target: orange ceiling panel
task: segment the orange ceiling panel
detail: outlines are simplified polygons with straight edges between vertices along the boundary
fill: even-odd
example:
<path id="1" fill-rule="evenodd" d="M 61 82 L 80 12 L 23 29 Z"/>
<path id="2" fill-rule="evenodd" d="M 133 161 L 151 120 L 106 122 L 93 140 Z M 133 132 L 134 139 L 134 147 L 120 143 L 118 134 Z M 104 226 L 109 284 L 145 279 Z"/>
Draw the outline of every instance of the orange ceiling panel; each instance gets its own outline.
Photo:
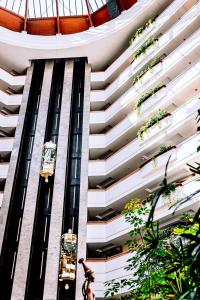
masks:
<path id="1" fill-rule="evenodd" d="M 55 35 L 57 32 L 57 19 L 54 17 L 51 17 L 47 18 L 35 18 L 27 19 L 27 32 L 28 34 L 39 35 Z"/>
<path id="2" fill-rule="evenodd" d="M 69 17 L 60 17 L 60 32 L 63 34 L 69 34 L 81 32 L 89 29 L 89 21 L 88 16 L 71 16 Z"/>
<path id="3" fill-rule="evenodd" d="M 23 30 L 24 18 L 10 11 L 9 11 L 4 8 L 0 7 L 0 26 L 7 28 L 13 31 L 20 32 Z"/>
<path id="4" fill-rule="evenodd" d="M 63 16 L 58 18 L 54 17 L 38 18 L 28 18 L 26 23 L 26 27 L 27 33 L 34 35 L 44 35 L 44 36 L 57 34 L 60 31 L 61 34 L 69 34 L 81 32 L 89 29 L 90 23 L 88 15 L 83 15 L 79 16 Z M 0 25 L 13 31 L 21 32 L 24 28 L 24 18 L 0 6 Z M 108 9 L 106 5 L 104 5 L 95 12 L 91 14 L 92 25 L 96 27 L 105 23 L 111 20 Z M 137 0 L 117 0 L 119 5 L 120 10 L 122 11 L 129 8 L 137 2 Z"/>
<path id="5" fill-rule="evenodd" d="M 108 9 L 106 5 L 105 5 L 99 9 L 92 14 L 91 16 L 93 24 L 95 27 L 99 26 L 111 20 Z"/>

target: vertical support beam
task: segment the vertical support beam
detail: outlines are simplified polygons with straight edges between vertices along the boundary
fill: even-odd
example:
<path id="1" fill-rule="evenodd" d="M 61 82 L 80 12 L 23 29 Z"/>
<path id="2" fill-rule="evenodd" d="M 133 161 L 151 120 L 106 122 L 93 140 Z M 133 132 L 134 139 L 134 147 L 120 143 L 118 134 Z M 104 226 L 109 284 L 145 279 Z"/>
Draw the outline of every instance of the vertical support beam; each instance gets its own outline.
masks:
<path id="1" fill-rule="evenodd" d="M 70 120 L 71 100 L 72 87 L 73 75 L 73 60 L 67 60 L 65 64 L 65 68 L 63 88 L 61 109 L 58 140 L 57 149 L 57 154 L 55 174 L 53 196 L 52 202 L 51 219 L 49 235 L 48 251 L 47 256 L 46 271 L 44 289 L 44 294 L 43 299 L 48 300 L 52 300 L 57 298 L 58 276 L 59 269 L 60 247 L 62 224 L 63 210 L 65 187 L 66 169 L 68 149 L 68 144 L 69 124 Z"/>
<path id="2" fill-rule="evenodd" d="M 82 134 L 82 144 L 81 165 L 80 188 L 80 195 L 79 214 L 78 237 L 78 246 L 77 257 L 78 259 L 82 257 L 86 259 L 86 253 L 87 231 L 87 209 L 88 187 L 88 172 L 89 150 L 89 128 L 90 106 L 90 100 L 91 78 L 91 67 L 86 63 L 85 74 L 84 99 L 83 123 Z M 84 281 L 84 276 L 82 266 L 79 264 L 77 264 L 76 283 L 76 295 L 75 300 L 83 300 L 82 291 L 82 285 Z"/>
<path id="3" fill-rule="evenodd" d="M 28 68 L 26 78 L 24 89 L 23 91 L 22 102 L 20 107 L 19 116 L 17 127 L 16 129 L 14 143 L 10 161 L 9 166 L 9 168 L 7 178 L 10 180 L 6 180 L 6 184 L 5 187 L 3 200 L 2 205 L 0 212 L 0 252 L 1 252 L 4 235 L 6 224 L 6 220 L 7 220 L 10 203 L 10 202 L 15 175 L 18 158 L 20 150 L 21 141 L 23 130 L 24 121 L 26 113 L 27 105 L 29 96 L 29 92 L 32 78 L 33 70 L 33 64 L 32 66 Z"/>
<path id="4" fill-rule="evenodd" d="M 90 23 L 90 27 L 93 27 L 92 17 L 90 11 L 89 3 L 88 0 L 85 0 L 88 13 L 89 23 Z"/>
<path id="5" fill-rule="evenodd" d="M 60 31 L 60 25 L 59 12 L 59 7 L 58 0 L 56 0 L 56 7 L 57 21 L 57 32 L 59 35 Z"/>
<path id="6" fill-rule="evenodd" d="M 26 0 L 25 5 L 25 10 L 24 23 L 24 31 L 27 31 L 27 23 L 28 9 L 28 0 Z"/>
<path id="7" fill-rule="evenodd" d="M 26 195 L 24 211 L 21 230 L 15 273 L 13 286 L 11 298 L 13 300 L 20 300 L 25 299 L 26 281 L 27 277 L 32 237 L 34 221 L 38 188 L 39 181 L 40 175 L 40 168 L 42 152 L 43 145 L 44 141 L 47 117 L 49 103 L 51 84 L 53 69 L 53 62 L 48 61 L 45 65 L 44 75 L 39 109 L 34 142 L 31 162 Z"/>

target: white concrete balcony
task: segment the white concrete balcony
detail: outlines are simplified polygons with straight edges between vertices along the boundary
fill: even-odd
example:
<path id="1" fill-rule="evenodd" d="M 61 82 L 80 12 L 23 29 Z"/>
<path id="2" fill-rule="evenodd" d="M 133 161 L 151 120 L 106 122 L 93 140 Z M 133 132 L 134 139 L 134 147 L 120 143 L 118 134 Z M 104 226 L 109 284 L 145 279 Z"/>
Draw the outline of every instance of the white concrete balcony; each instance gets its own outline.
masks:
<path id="1" fill-rule="evenodd" d="M 2 91 L 0 91 L 0 106 L 20 106 L 21 104 L 22 98 L 22 94 L 10 95 Z"/>
<path id="2" fill-rule="evenodd" d="M 125 93 L 119 98 L 108 108 L 104 111 L 94 111 L 90 112 L 90 129 L 92 133 L 101 130 L 106 126 L 120 121 L 126 114 L 130 113 L 134 105 L 141 95 L 143 93 L 149 89 L 154 87 L 162 82 L 168 82 L 170 77 L 171 81 L 177 76 L 182 73 L 189 62 L 194 61 L 199 58 L 200 46 L 200 30 L 198 30 L 160 63 L 158 64 L 149 71 L 137 82 Z"/>
<path id="3" fill-rule="evenodd" d="M 187 0 L 175 0 L 159 15 L 154 23 L 144 31 L 140 37 L 136 38 L 132 46 L 122 53 L 122 55 L 113 62 L 105 71 L 99 72 L 91 72 L 91 82 L 92 86 L 101 85 L 111 81 L 124 67 L 132 61 L 132 56 L 134 51 L 144 43 L 146 39 L 153 35 L 155 35 L 160 32 L 164 32 L 178 19 L 188 10 L 195 4 L 195 1 Z"/>
<path id="4" fill-rule="evenodd" d="M 200 61 L 199 61 L 178 77 L 167 85 L 167 87 L 161 90 L 155 95 L 149 98 L 146 102 L 142 104 L 141 110 L 142 114 L 140 118 L 138 118 L 136 112 L 134 111 L 114 127 L 105 134 L 96 134 L 90 135 L 89 140 L 89 145 L 91 156 L 95 155 L 95 158 L 113 147 L 119 144 L 119 148 L 121 144 L 125 143 L 128 133 L 131 137 L 135 135 L 137 130 L 149 117 L 152 114 L 160 108 L 167 108 L 171 104 L 179 105 L 184 103 L 179 100 L 186 101 L 189 96 L 194 94 L 194 90 L 198 87 L 200 80 Z"/>
<path id="5" fill-rule="evenodd" d="M 16 128 L 18 121 L 18 115 L 5 115 L 7 116 L 0 114 L 0 127 L 5 128 Z"/>
<path id="6" fill-rule="evenodd" d="M 0 138 L 0 152 L 11 152 L 13 147 L 14 139 L 15 138 L 8 138 L 4 137 L 6 138 Z"/>
<path id="7" fill-rule="evenodd" d="M 164 159 L 162 164 L 162 156 L 157 159 L 161 160 L 159 163 L 160 168 L 152 168 L 152 172 L 149 175 L 145 176 L 141 169 L 135 171 L 117 182 L 109 187 L 105 190 L 93 189 L 88 191 L 88 208 L 104 208 L 110 206 L 117 206 L 119 202 L 121 205 L 136 194 L 143 191 L 147 188 L 153 184 L 159 184 L 163 177 L 164 173 L 166 159 Z M 185 163 L 194 163 L 199 160 L 199 156 L 196 150 L 199 143 L 199 135 L 195 134 L 195 135 L 185 141 L 176 148 L 176 159 L 169 164 L 168 173 L 168 177 L 170 178 L 174 177 L 175 181 L 178 177 L 178 176 L 182 171 L 183 176 L 190 173 Z"/>
<path id="8" fill-rule="evenodd" d="M 181 40 L 188 37 L 193 32 L 198 29 L 198 25 L 200 12 L 200 3 L 198 3 L 190 9 L 175 25 L 162 36 L 156 44 L 150 47 L 144 57 L 140 57 L 134 61 L 132 65 L 122 72 L 118 78 L 108 86 L 109 87 L 102 91 L 91 91 L 91 107 L 94 101 L 96 106 L 96 102 L 103 102 L 105 105 L 107 101 L 113 101 L 113 99 L 123 93 L 127 89 L 127 85 L 132 83 L 132 76 L 136 74 L 143 67 L 154 57 L 161 54 L 165 53 L 169 53 L 179 45 Z"/>
<path id="9" fill-rule="evenodd" d="M 97 177 L 101 180 L 103 180 L 105 176 L 116 176 L 117 174 L 122 172 L 122 168 L 132 168 L 137 167 L 138 163 L 142 164 L 141 158 L 144 154 L 152 152 L 156 148 L 163 144 L 168 144 L 178 133 L 183 134 L 187 137 L 194 134 L 196 130 L 196 122 L 195 120 L 198 108 L 199 108 L 199 100 L 196 96 L 195 98 L 190 100 L 175 111 L 174 111 L 172 115 L 160 121 L 160 126 L 155 125 L 149 130 L 145 140 L 142 142 L 136 138 L 106 160 L 93 160 L 89 161 L 88 177 Z"/>
<path id="10" fill-rule="evenodd" d="M 8 85 L 11 86 L 15 86 L 17 87 L 24 86 L 26 77 L 25 75 L 19 76 L 15 76 L 4 70 L 5 69 L 0 68 L 0 81 L 2 81 Z"/>
<path id="11" fill-rule="evenodd" d="M 108 221 L 102 222 L 96 221 L 98 222 L 88 222 L 87 227 L 87 243 L 95 244 L 98 243 L 108 243 L 117 241 L 120 236 L 122 240 L 128 239 L 128 234 L 131 229 L 130 223 L 126 222 L 124 216 L 120 215 Z M 199 190 L 199 182 L 192 180 L 193 181 L 186 182 L 181 186 L 176 188 L 176 191 L 172 194 L 170 199 L 165 199 L 164 197 L 160 197 L 155 213 L 155 220 L 159 220 L 160 224 L 166 225 L 168 223 L 171 216 L 175 208 L 168 209 L 172 204 L 186 197 Z M 193 204 L 198 204 L 197 199 L 200 200 L 200 193 L 194 197 L 190 204 L 194 210 Z M 184 210 L 186 206 L 188 207 L 189 202 L 182 206 L 177 212 L 178 216 Z"/>
<path id="12" fill-rule="evenodd" d="M 9 165 L 9 163 L 0 163 L 0 179 L 6 179 L 7 177 Z"/>

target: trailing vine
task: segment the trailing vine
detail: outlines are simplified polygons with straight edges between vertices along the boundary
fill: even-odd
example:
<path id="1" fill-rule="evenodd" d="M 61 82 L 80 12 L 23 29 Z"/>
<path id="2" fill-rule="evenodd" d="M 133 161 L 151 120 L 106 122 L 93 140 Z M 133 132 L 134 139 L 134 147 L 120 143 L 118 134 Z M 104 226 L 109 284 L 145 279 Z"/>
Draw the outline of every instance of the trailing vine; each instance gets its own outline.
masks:
<path id="1" fill-rule="evenodd" d="M 137 116 L 139 116 L 141 111 L 140 109 L 142 104 L 148 99 L 155 94 L 160 90 L 165 87 L 167 86 L 164 84 L 160 84 L 158 85 L 153 88 L 152 88 L 144 93 L 145 94 L 142 94 L 138 101 L 136 103 L 135 107 Z"/>
<path id="2" fill-rule="evenodd" d="M 140 77 L 141 79 L 145 73 L 146 73 L 159 63 L 162 62 L 162 57 L 158 56 L 159 57 L 156 57 L 152 60 L 150 62 L 147 67 L 146 67 L 142 70 L 136 75 L 133 78 L 133 84 L 135 84 L 138 80 L 139 82 Z"/>
<path id="3" fill-rule="evenodd" d="M 145 54 L 148 49 L 150 46 L 155 44 L 158 40 L 158 39 L 154 37 L 150 37 L 139 49 L 135 52 L 134 59 L 137 59 L 140 55 Z"/>
<path id="4" fill-rule="evenodd" d="M 170 115 L 167 111 L 163 110 L 160 110 L 156 113 L 143 125 L 141 127 L 138 131 L 137 133 L 138 139 L 142 141 L 144 138 L 144 133 L 146 133 L 150 127 L 151 128 L 154 125 L 159 123 L 161 120 Z"/>
<path id="5" fill-rule="evenodd" d="M 156 19 L 149 19 L 145 24 L 137 29 L 135 33 L 131 38 L 129 41 L 129 45 L 132 45 L 135 40 L 142 35 L 142 34 L 145 30 L 146 29 L 151 25 L 152 25 L 155 20 Z"/>

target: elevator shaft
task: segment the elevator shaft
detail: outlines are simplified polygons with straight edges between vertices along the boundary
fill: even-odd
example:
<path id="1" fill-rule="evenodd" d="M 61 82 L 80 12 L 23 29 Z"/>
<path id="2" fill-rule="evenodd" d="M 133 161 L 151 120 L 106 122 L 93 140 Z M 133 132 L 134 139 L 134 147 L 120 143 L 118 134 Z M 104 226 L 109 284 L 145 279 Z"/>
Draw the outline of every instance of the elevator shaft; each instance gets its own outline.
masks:
<path id="1" fill-rule="evenodd" d="M 66 170 L 65 194 L 64 201 L 63 220 L 62 229 L 62 234 L 68 231 L 68 229 L 72 229 L 72 232 L 78 235 L 79 202 L 80 200 L 80 185 L 81 163 L 82 138 L 84 95 L 85 66 L 85 59 L 75 59 L 74 67 L 73 82 L 72 90 L 71 107 L 70 120 L 69 139 L 68 143 L 69 147 L 68 152 L 68 156 Z M 69 283 L 69 289 L 65 290 L 65 282 L 59 282 L 58 291 L 58 300 L 71 300 L 75 299 L 75 281 Z"/>
<path id="2" fill-rule="evenodd" d="M 32 152 L 33 146 L 39 106 L 41 93 L 41 89 L 44 72 L 45 63 L 42 61 L 36 61 L 34 65 L 32 78 L 27 107 L 21 141 L 15 176 L 11 197 L 7 220 L 1 254 L 0 271 L 0 281 L 1 285 L 0 292 L 0 300 L 6 300 L 10 299 L 13 282 L 14 273 L 19 241 L 25 201 L 30 164 L 32 156 Z"/>
<path id="3" fill-rule="evenodd" d="M 46 263 L 48 243 L 52 201 L 54 181 L 54 177 L 51 177 L 48 183 L 45 182 L 43 178 L 40 178 L 38 192 L 33 231 L 31 248 L 31 252 L 29 261 L 29 265 L 26 288 L 25 298 L 31 300 L 41 299 L 42 300 L 43 296 Z M 45 141 L 46 142 L 50 140 L 57 144 L 59 129 L 60 112 L 62 95 L 63 83 L 65 60 L 55 60 L 54 64 L 52 81 L 47 122 L 46 126 Z"/>

